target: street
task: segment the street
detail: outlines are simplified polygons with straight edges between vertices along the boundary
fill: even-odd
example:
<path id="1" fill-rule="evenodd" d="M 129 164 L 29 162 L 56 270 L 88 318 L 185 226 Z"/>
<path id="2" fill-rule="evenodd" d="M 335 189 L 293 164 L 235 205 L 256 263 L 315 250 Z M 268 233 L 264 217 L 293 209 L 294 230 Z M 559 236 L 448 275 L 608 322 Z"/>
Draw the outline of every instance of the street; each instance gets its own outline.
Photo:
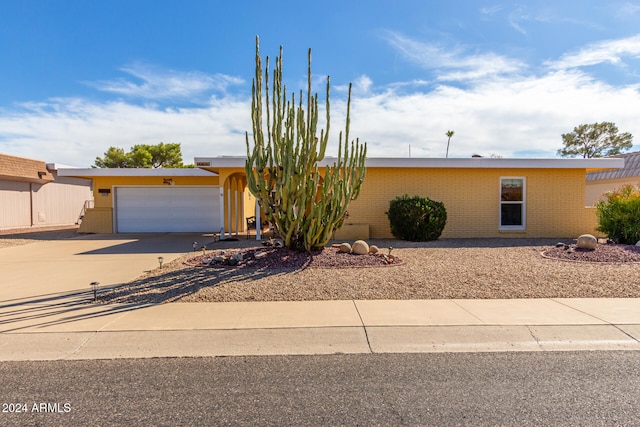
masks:
<path id="1" fill-rule="evenodd" d="M 497 425 L 640 425 L 640 359 L 637 352 L 603 352 L 396 354 L 140 359 L 0 363 L 0 425 L 65 425 L 191 425 L 448 425 L 492 426 Z"/>

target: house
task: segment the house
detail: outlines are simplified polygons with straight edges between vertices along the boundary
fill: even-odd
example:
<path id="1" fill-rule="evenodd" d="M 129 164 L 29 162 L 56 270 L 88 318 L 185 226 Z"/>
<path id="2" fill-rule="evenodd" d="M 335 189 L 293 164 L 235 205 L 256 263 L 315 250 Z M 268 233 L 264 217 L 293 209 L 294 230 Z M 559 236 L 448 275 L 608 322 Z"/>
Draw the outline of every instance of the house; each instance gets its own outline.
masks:
<path id="1" fill-rule="evenodd" d="M 221 198 L 217 174 L 197 168 L 121 168 L 105 169 L 100 168 L 72 169 L 58 171 L 63 176 L 93 180 L 93 190 L 94 206 L 87 211 L 78 232 L 95 233 L 166 232 L 179 232 L 220 231 L 222 221 Z"/>
<path id="2" fill-rule="evenodd" d="M 7 229 L 52 226 L 74 225 L 80 221 L 85 208 L 92 200 L 91 180 L 72 177 L 62 177 L 58 175 L 56 165 L 42 161 L 4 154 L 0 154 L 0 229 Z"/>
<path id="3" fill-rule="evenodd" d="M 603 194 L 621 187 L 627 184 L 636 185 L 640 185 L 640 151 L 613 156 L 616 158 L 624 159 L 624 167 L 619 169 L 595 171 L 586 173 L 586 206 L 595 206 L 595 202 L 599 200 Z"/>
<path id="4" fill-rule="evenodd" d="M 577 236 L 584 233 L 595 233 L 597 220 L 594 209 L 585 207 L 585 175 L 587 171 L 623 167 L 624 159 L 513 159 L 491 158 L 367 158 L 367 174 L 359 196 L 349 207 L 349 218 L 337 238 L 363 237 L 382 238 L 392 237 L 386 212 L 392 199 L 403 194 L 425 196 L 444 203 L 448 216 L 447 224 L 442 234 L 443 238 L 488 237 L 544 237 Z M 197 166 L 218 173 L 221 185 L 225 194 L 226 218 L 225 230 L 233 230 L 234 218 L 235 197 L 242 198 L 245 157 L 240 157 L 195 158 Z M 336 159 L 326 158 L 322 164 L 331 165 Z"/>
<path id="5" fill-rule="evenodd" d="M 442 238 L 485 237 L 513 237 L 524 238 L 577 236 L 584 233 L 595 233 L 597 219 L 593 208 L 585 207 L 586 172 L 623 168 L 625 159 L 587 159 L 419 158 L 367 158 L 367 174 L 358 199 L 350 203 L 349 217 L 343 228 L 336 233 L 336 238 L 392 238 L 386 213 L 392 199 L 403 194 L 424 196 L 444 203 L 449 217 Z M 86 232 L 194 231 L 241 233 L 246 231 L 246 217 L 260 216 L 259 207 L 246 187 L 245 157 L 203 157 L 194 159 L 198 169 L 146 169 L 109 169 L 65 170 L 63 175 L 93 179 L 96 208 L 102 220 L 88 223 L 93 213 L 88 211 L 83 227 Z M 326 157 L 320 166 L 332 165 L 335 159 Z M 172 180 L 176 186 L 167 185 L 167 180 Z M 187 188 L 201 188 L 190 193 Z"/>

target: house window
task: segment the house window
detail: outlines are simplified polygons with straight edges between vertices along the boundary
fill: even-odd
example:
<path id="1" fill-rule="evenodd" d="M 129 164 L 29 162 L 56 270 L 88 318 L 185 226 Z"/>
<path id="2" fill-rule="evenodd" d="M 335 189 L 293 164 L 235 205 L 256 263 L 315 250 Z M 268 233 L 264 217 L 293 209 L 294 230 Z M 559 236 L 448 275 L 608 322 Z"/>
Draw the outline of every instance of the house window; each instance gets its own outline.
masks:
<path id="1" fill-rule="evenodd" d="M 524 230 L 526 222 L 526 197 L 525 178 L 521 177 L 504 177 L 500 179 L 500 230 Z"/>

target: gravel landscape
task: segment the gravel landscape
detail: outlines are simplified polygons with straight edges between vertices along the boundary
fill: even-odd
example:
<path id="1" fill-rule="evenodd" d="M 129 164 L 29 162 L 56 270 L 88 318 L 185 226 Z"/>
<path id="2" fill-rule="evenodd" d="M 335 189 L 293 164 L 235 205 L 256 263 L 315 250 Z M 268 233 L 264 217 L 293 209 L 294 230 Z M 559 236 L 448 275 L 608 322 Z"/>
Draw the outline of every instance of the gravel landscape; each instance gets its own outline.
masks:
<path id="1" fill-rule="evenodd" d="M 600 243 L 595 251 L 584 251 L 572 247 L 572 239 L 442 239 L 434 242 L 418 243 L 378 239 L 369 241 L 379 247 L 382 254 L 392 253 L 398 259 L 389 265 L 380 256 L 339 254 L 335 248 L 328 248 L 311 256 L 290 252 L 284 249 L 263 248 L 254 240 L 209 242 L 205 256 L 198 252 L 188 253 L 169 263 L 148 272 L 131 282 L 104 292 L 101 297 L 103 303 L 221 302 L 242 301 L 285 301 L 375 299 L 438 299 L 537 298 L 640 297 L 640 247 Z M 0 232 L 0 248 L 31 243 L 40 240 L 66 239 L 76 236 L 76 227 L 58 229 Z M 219 255 L 229 255 L 243 251 L 245 258 L 240 266 L 210 266 L 202 263 Z M 257 252 L 267 253 L 259 262 L 251 257 Z M 567 244 L 571 250 L 555 246 L 559 241 Z"/>
<path id="2" fill-rule="evenodd" d="M 371 256 L 338 255 L 336 249 L 328 248 L 294 267 L 286 263 L 248 267 L 214 267 L 202 265 L 202 261 L 223 253 L 228 255 L 238 251 L 263 250 L 255 247 L 255 242 L 220 242 L 210 245 L 212 249 L 203 257 L 198 254 L 187 254 L 160 269 L 156 269 L 129 283 L 102 295 L 103 302 L 125 303 L 194 302 L 339 300 L 362 299 L 449 299 L 588 297 L 640 297 L 640 247 L 601 244 L 592 253 L 576 250 L 570 252 L 578 263 L 559 258 L 570 255 L 564 249 L 554 247 L 558 240 L 540 239 L 443 239 L 435 242 L 414 243 L 391 240 L 371 240 L 385 253 L 393 246 L 392 253 L 402 261 L 395 264 L 366 265 L 356 269 L 353 262 L 370 262 Z M 351 263 L 348 268 L 338 268 L 326 259 L 337 256 L 350 257 Z M 588 261 L 597 254 L 599 262 Z M 240 250 L 237 245 L 254 245 Z"/>

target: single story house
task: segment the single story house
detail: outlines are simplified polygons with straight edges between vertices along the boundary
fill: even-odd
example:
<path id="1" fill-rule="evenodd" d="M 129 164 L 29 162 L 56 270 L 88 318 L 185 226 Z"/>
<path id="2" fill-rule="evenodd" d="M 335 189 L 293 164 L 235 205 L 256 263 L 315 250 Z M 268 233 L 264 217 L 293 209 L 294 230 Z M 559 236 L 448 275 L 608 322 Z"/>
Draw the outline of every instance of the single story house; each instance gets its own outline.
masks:
<path id="1" fill-rule="evenodd" d="M 367 158 L 367 174 L 358 199 L 350 203 L 348 222 L 335 234 L 338 239 L 392 237 L 386 213 L 391 200 L 404 194 L 425 196 L 444 203 L 449 217 L 442 238 L 485 237 L 566 237 L 595 232 L 597 221 L 594 209 L 585 206 L 586 173 L 592 171 L 623 168 L 625 159 L 514 159 L 492 158 Z M 94 183 L 95 211 L 100 220 L 88 221 L 95 213 L 88 211 L 81 231 L 92 232 L 191 231 L 233 233 L 246 232 L 246 218 L 260 215 L 259 208 L 246 188 L 245 157 L 223 157 L 195 158 L 196 169 L 103 169 L 65 170 L 63 175 L 92 179 Z M 325 158 L 321 165 L 333 165 L 335 158 Z"/>
<path id="2" fill-rule="evenodd" d="M 624 167 L 619 169 L 594 171 L 586 173 L 586 206 L 593 206 L 601 197 L 605 193 L 621 187 L 627 184 L 636 185 L 640 185 L 640 151 L 613 156 L 616 158 L 624 159 Z"/>
<path id="3" fill-rule="evenodd" d="M 72 177 L 62 177 L 57 174 L 56 165 L 42 161 L 4 154 L 0 154 L 0 229 L 8 229 L 53 226 L 74 225 L 81 220 L 85 206 L 89 206 L 93 197 L 91 189 L 92 180 Z"/>

